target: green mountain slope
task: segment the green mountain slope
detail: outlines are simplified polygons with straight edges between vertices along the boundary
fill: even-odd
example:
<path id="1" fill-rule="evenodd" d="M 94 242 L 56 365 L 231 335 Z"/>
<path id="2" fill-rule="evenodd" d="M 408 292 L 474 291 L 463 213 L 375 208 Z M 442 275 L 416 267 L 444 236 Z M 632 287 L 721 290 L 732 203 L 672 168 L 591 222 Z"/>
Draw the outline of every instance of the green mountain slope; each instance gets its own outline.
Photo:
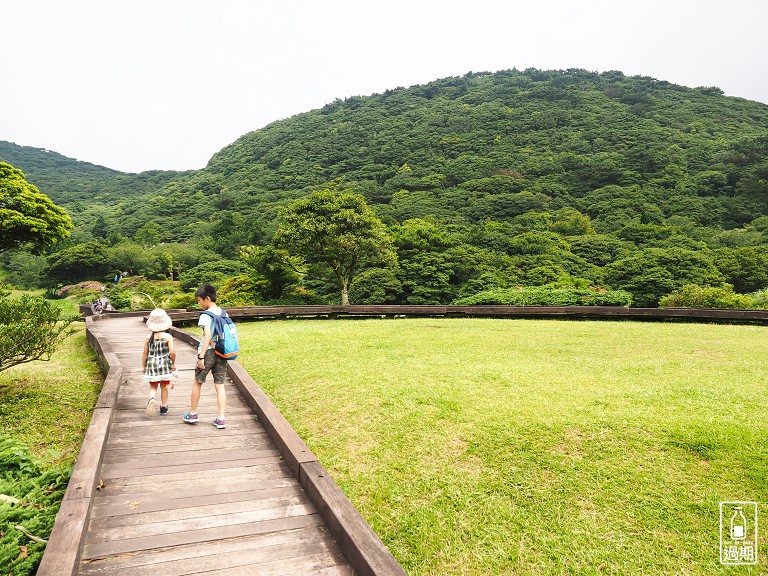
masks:
<path id="1" fill-rule="evenodd" d="M 645 77 L 626 77 L 619 72 L 513 70 L 491 74 L 473 74 L 371 96 L 348 98 L 248 133 L 216 154 L 205 169 L 191 173 L 157 172 L 127 175 L 39 150 L 24 148 L 26 156 L 13 155 L 7 144 L 0 145 L 0 157 L 19 167 L 55 201 L 67 207 L 78 202 L 111 202 L 105 208 L 129 229 L 152 218 L 175 220 L 176 228 L 222 210 L 235 210 L 262 223 L 271 221 L 279 204 L 338 179 L 362 192 L 391 221 L 430 216 L 446 221 L 465 223 L 514 217 L 530 208 L 571 206 L 587 212 L 606 230 L 613 228 L 612 204 L 639 204 L 625 209 L 621 216 L 641 216 L 644 209 L 662 218 L 680 215 L 699 225 L 741 226 L 768 209 L 760 173 L 768 159 L 768 105 L 722 95 L 717 88 L 693 89 Z M 594 196 L 593 191 L 612 184 L 623 188 Z M 144 202 L 118 202 L 136 195 Z M 606 193 L 614 201 L 604 206 Z M 173 214 L 163 206 L 173 204 Z"/>
<path id="2" fill-rule="evenodd" d="M 761 175 L 768 157 L 768 105 L 722 96 L 716 88 L 692 89 L 648 78 L 628 78 L 619 73 L 548 72 L 532 71 L 469 75 L 367 97 L 354 97 L 271 125 L 245 135 L 213 156 L 206 168 L 165 188 L 184 220 L 199 219 L 219 210 L 235 210 L 267 227 L 280 204 L 336 180 L 363 193 L 391 223 L 414 217 L 432 217 L 441 221 L 465 224 L 487 219 L 509 219 L 531 209 L 574 207 L 591 215 L 600 231 L 612 231 L 629 219 L 661 220 L 675 215 L 688 219 L 695 226 L 739 227 L 768 210 Z M 160 213 L 166 199 L 158 197 L 141 209 L 143 221 Z M 608 186 L 621 186 L 595 195 L 594 191 Z"/>
<path id="3" fill-rule="evenodd" d="M 46 149 L 22 146 L 0 140 L 0 160 L 19 168 L 25 173 L 28 181 L 34 184 L 57 204 L 66 208 L 78 226 L 89 226 L 99 214 L 118 214 L 122 203 L 140 201 L 146 194 L 160 190 L 166 183 L 181 173 L 170 171 L 152 171 L 139 174 L 129 174 L 70 158 Z"/>
<path id="4" fill-rule="evenodd" d="M 70 173 L 15 162 L 35 184 L 68 209 L 81 208 L 75 222 L 88 226 L 98 212 L 83 208 L 96 203 L 111 229 L 129 237 L 147 222 L 156 222 L 163 242 L 209 237 L 217 222 L 241 243 L 269 243 L 279 207 L 320 187 L 359 191 L 393 232 L 401 259 L 397 301 L 446 301 L 487 285 L 542 284 L 566 274 L 652 296 L 641 300 L 649 302 L 685 281 L 704 284 L 728 281 L 742 291 L 768 287 L 768 279 L 757 273 L 768 237 L 768 105 L 722 95 L 717 87 L 690 88 L 646 77 L 627 77 L 618 72 L 528 70 L 470 74 L 365 97 L 346 98 L 246 134 L 213 156 L 205 169 L 184 173 L 159 172 L 125 176 L 87 165 Z M 410 263 L 419 269 L 419 279 L 406 279 Z M 423 289 L 440 276 L 444 286 Z M 420 235 L 424 241 L 410 245 L 409 235 Z M 424 219 L 428 224 L 402 224 L 413 219 Z"/>

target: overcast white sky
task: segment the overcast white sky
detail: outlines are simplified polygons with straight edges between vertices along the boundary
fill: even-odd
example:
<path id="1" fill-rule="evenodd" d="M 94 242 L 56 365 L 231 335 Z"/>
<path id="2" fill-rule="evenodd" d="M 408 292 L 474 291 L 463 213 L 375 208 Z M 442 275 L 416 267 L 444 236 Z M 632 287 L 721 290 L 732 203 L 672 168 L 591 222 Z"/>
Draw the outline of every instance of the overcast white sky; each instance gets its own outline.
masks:
<path id="1" fill-rule="evenodd" d="M 215 152 L 245 133 L 286 117 L 320 107 L 336 98 L 368 94 L 476 71 L 494 71 L 513 68 L 619 70 L 629 75 L 641 74 L 688 86 L 718 86 L 730 95 L 768 103 L 765 27 L 768 22 L 767 0 L 526 0 L 384 0 L 375 3 L 362 0 L 65 0 L 3 0 L 0 15 L 0 139 L 55 151 L 71 157 L 128 172 L 156 169 L 201 169 Z"/>

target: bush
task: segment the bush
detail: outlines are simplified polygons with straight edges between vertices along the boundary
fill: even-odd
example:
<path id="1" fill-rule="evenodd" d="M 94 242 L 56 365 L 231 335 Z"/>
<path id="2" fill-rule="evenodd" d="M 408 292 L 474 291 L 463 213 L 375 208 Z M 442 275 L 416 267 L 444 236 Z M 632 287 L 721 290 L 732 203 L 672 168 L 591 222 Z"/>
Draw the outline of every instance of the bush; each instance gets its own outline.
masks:
<path id="1" fill-rule="evenodd" d="M 204 283 L 212 284 L 218 289 L 226 279 L 248 273 L 252 272 L 251 268 L 242 262 L 230 260 L 218 260 L 199 265 L 184 272 L 180 276 L 180 285 L 183 291 L 194 290 Z"/>
<path id="2" fill-rule="evenodd" d="M 248 275 L 240 275 L 225 280 L 218 291 L 218 303 L 223 306 L 248 306 L 257 305 L 261 303 L 257 295 L 258 289 L 266 284 L 266 279 L 262 281 L 260 286 L 259 281 Z"/>
<path id="3" fill-rule="evenodd" d="M 754 309 L 768 309 L 768 288 L 767 288 L 748 294 L 752 299 Z"/>
<path id="4" fill-rule="evenodd" d="M 484 291 L 469 297 L 459 299 L 453 302 L 454 305 L 513 305 L 518 306 L 535 305 L 558 306 L 630 306 L 632 299 L 631 294 L 625 291 L 609 291 L 597 288 L 560 288 L 548 286 L 536 286 L 534 287 L 518 287 L 510 289 L 499 289 Z"/>
<path id="5" fill-rule="evenodd" d="M 129 311 L 132 307 L 132 291 L 126 287 L 117 286 L 108 290 L 108 298 L 113 307 L 117 310 Z"/>
<path id="6" fill-rule="evenodd" d="M 704 287 L 694 284 L 688 284 L 661 298 L 659 304 L 660 308 L 703 308 L 726 309 L 745 309 L 766 308 L 765 303 L 750 295 L 735 293 L 731 285 L 725 284 L 719 287 Z"/>
<path id="7" fill-rule="evenodd" d="M 42 539 L 48 539 L 69 479 L 69 472 L 65 469 L 41 470 L 29 455 L 26 447 L 11 439 L 0 436 L 0 493 L 17 499 L 19 503 L 0 501 L 0 534 L 4 535 L 0 543 L 0 564 L 3 574 L 23 575 L 34 574 L 45 550 L 45 544 L 36 542 L 14 527 L 22 526 L 30 533 Z"/>
<path id="8" fill-rule="evenodd" d="M 36 360 L 48 360 L 62 339 L 71 333 L 69 326 L 75 319 L 74 317 L 62 318 L 60 305 L 42 298 L 23 295 L 17 299 L 13 298 L 0 286 L 0 358 L 0 372 L 11 367 Z"/>
<path id="9" fill-rule="evenodd" d="M 182 294 L 177 294 L 169 298 L 166 303 L 167 309 L 180 309 L 195 308 L 197 304 L 194 294 L 195 293 L 189 292 Z"/>

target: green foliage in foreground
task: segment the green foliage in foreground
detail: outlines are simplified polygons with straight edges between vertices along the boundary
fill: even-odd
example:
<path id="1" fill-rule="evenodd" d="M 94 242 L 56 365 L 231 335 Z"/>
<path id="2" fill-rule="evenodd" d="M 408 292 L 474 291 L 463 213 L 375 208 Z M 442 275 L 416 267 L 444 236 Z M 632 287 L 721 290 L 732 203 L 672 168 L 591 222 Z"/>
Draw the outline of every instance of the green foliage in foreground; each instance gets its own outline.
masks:
<path id="1" fill-rule="evenodd" d="M 0 564 L 3 575 L 25 576 L 34 573 L 42 557 L 45 547 L 44 543 L 34 541 L 15 526 L 21 526 L 34 536 L 45 540 L 49 536 L 69 479 L 69 468 L 56 468 L 45 470 L 31 457 L 24 445 L 0 434 L 0 494 L 10 498 L 0 498 Z"/>
<path id="2" fill-rule="evenodd" d="M 632 295 L 625 291 L 609 291 L 600 289 L 578 288 L 560 288 L 545 286 L 538 287 L 520 287 L 508 289 L 495 289 L 485 291 L 454 301 L 454 305 L 510 305 L 521 306 L 534 305 L 557 306 L 629 306 L 632 301 Z"/>
<path id="3" fill-rule="evenodd" d="M 45 547 L 32 541 L 13 526 L 22 525 L 33 535 L 44 539 L 48 538 L 73 464 L 86 431 L 102 380 L 82 328 L 79 333 L 68 338 L 62 343 L 56 355 L 48 362 L 31 362 L 0 373 L 0 493 L 20 499 L 21 504 L 0 504 L 0 574 L 18 576 L 33 575 Z M 28 559 L 20 558 L 21 546 L 26 546 Z"/>
<path id="4" fill-rule="evenodd" d="M 694 576 L 724 573 L 718 562 L 718 502 L 729 500 L 768 501 L 768 399 L 765 371 L 766 328 L 753 326 L 475 319 L 418 319 L 366 321 L 301 321 L 241 324 L 242 362 L 280 408 L 410 575 L 688 574 Z M 768 539 L 762 534 L 760 548 L 768 547 Z"/>

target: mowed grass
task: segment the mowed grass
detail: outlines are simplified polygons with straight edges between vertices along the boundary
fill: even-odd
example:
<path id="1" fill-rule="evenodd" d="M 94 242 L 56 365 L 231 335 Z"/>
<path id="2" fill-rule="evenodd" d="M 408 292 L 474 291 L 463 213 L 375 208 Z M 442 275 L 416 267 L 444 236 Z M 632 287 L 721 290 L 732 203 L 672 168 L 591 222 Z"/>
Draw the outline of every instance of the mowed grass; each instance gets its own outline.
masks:
<path id="1" fill-rule="evenodd" d="M 761 514 L 768 512 L 768 387 L 766 377 L 768 327 L 657 323 L 478 319 L 399 319 L 395 320 L 313 320 L 238 324 L 242 342 L 241 362 L 268 393 L 410 575 L 711 574 L 759 574 L 760 567 L 722 568 L 719 564 L 719 501 L 758 500 Z M 761 563 L 768 561 L 768 543 L 762 531 Z"/>
<path id="2" fill-rule="evenodd" d="M 92 411 L 98 397 L 103 381 L 95 356 L 85 336 L 85 326 L 81 323 L 73 325 L 77 331 L 62 342 L 50 361 L 34 361 L 0 372 L 0 434 L 14 439 L 26 445 L 43 465 L 73 465 L 91 419 Z"/>

